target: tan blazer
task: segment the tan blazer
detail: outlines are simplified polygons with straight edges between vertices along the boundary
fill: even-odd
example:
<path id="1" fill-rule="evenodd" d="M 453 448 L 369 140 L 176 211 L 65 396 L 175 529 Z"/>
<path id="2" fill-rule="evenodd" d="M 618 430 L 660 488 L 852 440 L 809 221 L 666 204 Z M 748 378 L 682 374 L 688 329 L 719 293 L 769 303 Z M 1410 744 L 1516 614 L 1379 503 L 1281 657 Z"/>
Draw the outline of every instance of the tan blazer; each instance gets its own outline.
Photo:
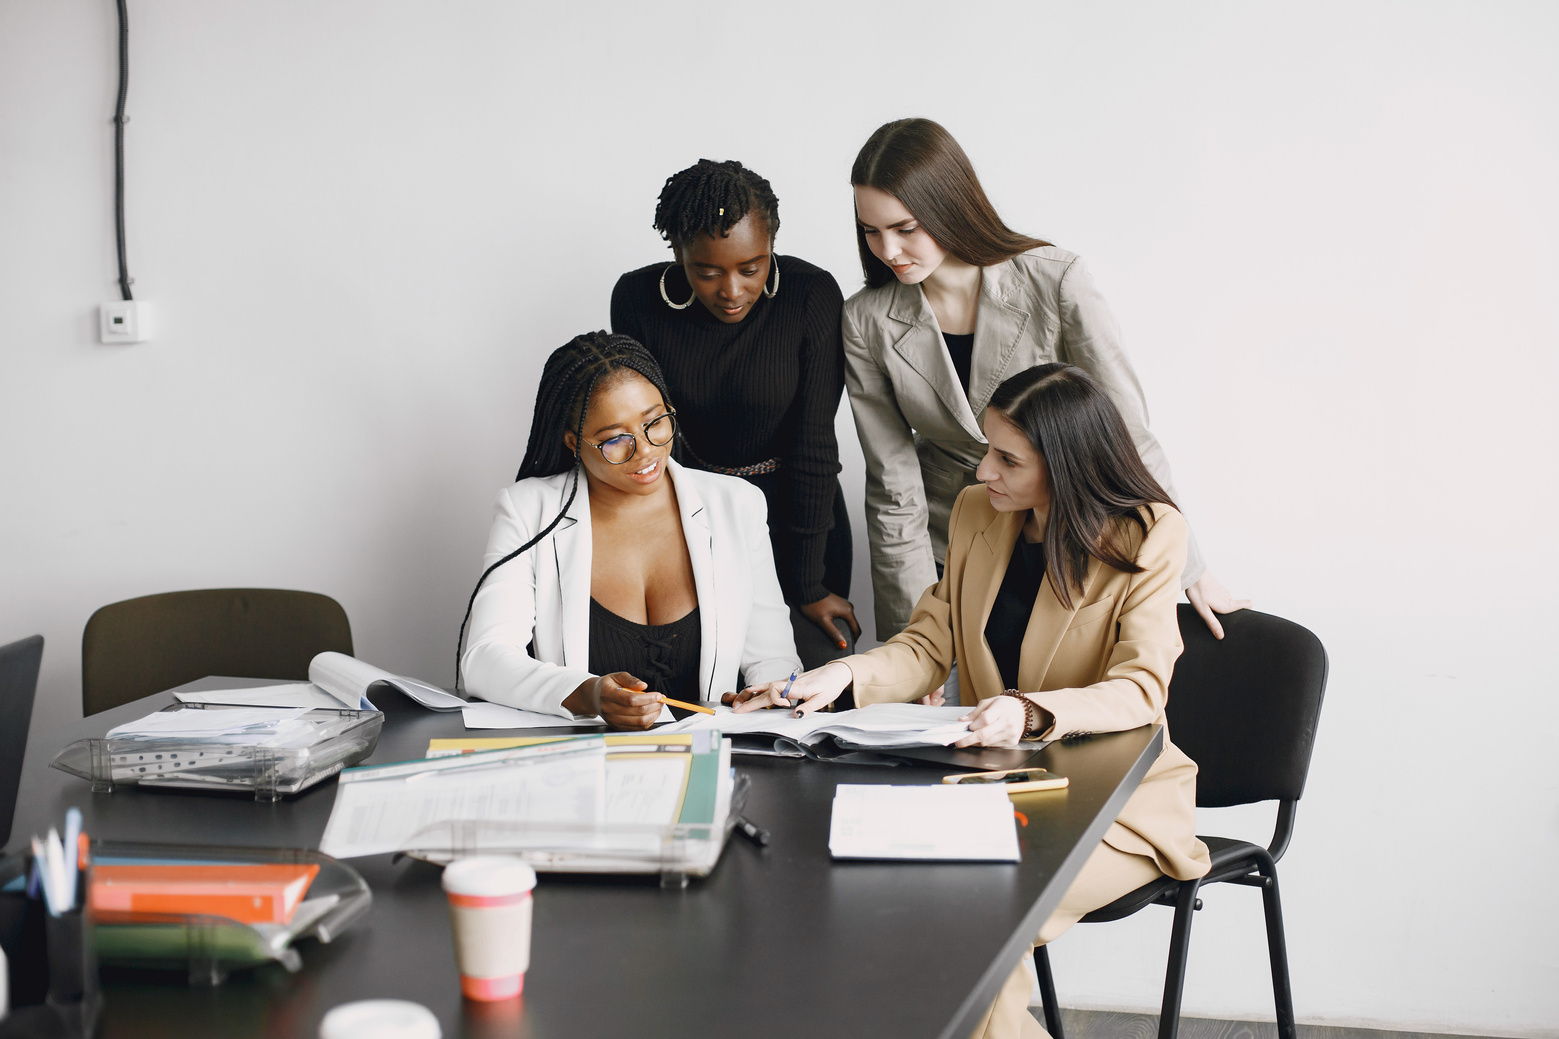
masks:
<path id="1" fill-rule="evenodd" d="M 1166 456 L 1149 430 L 1145 400 L 1108 306 L 1079 256 L 1049 245 L 984 269 L 978 306 L 970 383 L 967 397 L 945 347 L 938 324 L 920 286 L 895 282 L 858 292 L 845 303 L 842 321 L 848 393 L 866 463 L 866 506 L 878 638 L 887 639 L 903 627 L 920 592 L 937 580 L 935 565 L 944 558 L 949 512 L 960 490 L 975 483 L 974 472 L 986 448 L 980 422 L 992 394 L 1004 379 L 1036 365 L 1060 360 L 1081 367 L 1097 379 L 1120 410 L 1144 463 L 1172 498 L 1177 500 Z M 1193 537 L 1180 587 L 1190 587 L 1206 569 Z"/>
<path id="2" fill-rule="evenodd" d="M 1042 738 L 1125 730 L 1152 723 L 1166 725 L 1165 748 L 1104 838 L 1116 850 L 1152 857 L 1161 871 L 1180 880 L 1203 876 L 1211 865 L 1206 848 L 1195 836 L 1195 763 L 1169 741 L 1164 709 L 1174 664 L 1182 649 L 1176 613 L 1188 529 L 1177 510 L 1157 504 L 1143 512 L 1150 525 L 1144 538 L 1134 525 L 1127 526 L 1141 574 L 1128 574 L 1091 559 L 1082 594 L 1073 593 L 1073 610 L 1062 607 L 1047 576 L 1041 584 L 1020 652 L 1018 686 L 1054 715 L 1055 724 Z M 944 577 L 921 596 L 908 627 L 880 648 L 844 659 L 853 671 L 856 703 L 910 702 L 943 684 L 955 659 L 959 662 L 961 699 L 967 706 L 1003 692 L 1003 681 L 983 633 L 1027 513 L 1002 513 L 992 508 L 982 487 L 962 492 L 953 507 Z"/>

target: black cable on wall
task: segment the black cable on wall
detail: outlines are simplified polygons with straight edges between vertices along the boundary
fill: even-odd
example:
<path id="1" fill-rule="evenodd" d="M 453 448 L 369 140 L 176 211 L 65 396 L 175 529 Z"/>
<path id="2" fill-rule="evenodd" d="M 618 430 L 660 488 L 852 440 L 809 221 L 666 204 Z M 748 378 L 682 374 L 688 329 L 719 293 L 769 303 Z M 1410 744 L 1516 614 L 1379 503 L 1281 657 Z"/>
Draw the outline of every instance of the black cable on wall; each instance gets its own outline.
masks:
<path id="1" fill-rule="evenodd" d="M 125 110 L 128 85 L 128 25 L 127 0 L 117 0 L 119 32 L 119 70 L 117 102 L 114 120 L 115 134 L 115 212 L 119 282 L 123 300 L 133 300 L 131 288 L 133 281 L 128 272 L 125 220 L 124 185 L 124 130 L 126 121 Z"/>

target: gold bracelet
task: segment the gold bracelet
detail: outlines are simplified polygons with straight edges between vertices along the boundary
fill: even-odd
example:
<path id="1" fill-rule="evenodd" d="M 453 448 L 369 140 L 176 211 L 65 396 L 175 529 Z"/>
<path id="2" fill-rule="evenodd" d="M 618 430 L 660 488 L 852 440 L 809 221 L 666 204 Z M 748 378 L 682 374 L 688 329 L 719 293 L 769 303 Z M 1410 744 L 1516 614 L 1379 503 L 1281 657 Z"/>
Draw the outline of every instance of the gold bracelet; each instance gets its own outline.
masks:
<path id="1" fill-rule="evenodd" d="M 1040 730 L 1041 722 L 1037 706 L 1017 689 L 1006 689 L 1002 695 L 1016 698 L 1023 704 L 1025 716 L 1025 727 L 1021 738 L 1027 738 Z"/>

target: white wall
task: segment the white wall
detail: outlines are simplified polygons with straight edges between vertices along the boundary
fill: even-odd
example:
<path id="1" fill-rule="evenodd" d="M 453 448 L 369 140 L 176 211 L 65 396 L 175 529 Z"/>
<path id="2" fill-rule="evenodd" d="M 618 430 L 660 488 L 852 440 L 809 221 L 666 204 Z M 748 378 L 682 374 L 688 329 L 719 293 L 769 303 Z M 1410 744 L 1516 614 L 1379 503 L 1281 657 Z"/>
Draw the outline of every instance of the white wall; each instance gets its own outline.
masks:
<path id="1" fill-rule="evenodd" d="M 132 0 L 129 251 L 138 294 L 156 305 L 162 331 L 139 347 L 97 346 L 93 309 L 115 292 L 110 204 L 113 18 L 108 0 L 0 0 L 0 642 L 40 631 L 49 639 L 36 724 L 57 725 L 78 715 L 80 629 L 95 606 L 155 590 L 251 584 L 318 589 L 343 601 L 365 658 L 446 682 L 493 495 L 519 463 L 541 358 L 576 332 L 604 326 L 614 276 L 665 254 L 649 223 L 662 178 L 700 157 L 739 158 L 772 179 L 782 200 L 781 248 L 824 265 L 856 288 L 847 166 L 872 127 L 908 113 L 942 119 L 965 144 L 1010 223 L 1087 255 L 1119 313 L 1185 501 L 1219 576 L 1262 607 L 1310 625 L 1330 648 L 1333 672 L 1312 778 L 1282 880 L 1301 1017 L 1507 1035 L 1559 1035 L 1559 962 L 1548 890 L 1559 848 L 1554 645 L 1555 427 L 1559 8 L 1546 4 L 755 4 L 283 2 Z M 1187 1005 L 1194 1014 L 1270 1016 L 1257 894 L 1212 891 L 1195 936 Z M 1085 1006 L 1156 1006 L 1169 912 L 1069 934 L 1054 950 L 1064 1000 Z M 1257 837 L 1271 814 L 1258 809 L 1216 826 Z M 861 461 L 851 433 L 844 451 L 858 516 Z"/>

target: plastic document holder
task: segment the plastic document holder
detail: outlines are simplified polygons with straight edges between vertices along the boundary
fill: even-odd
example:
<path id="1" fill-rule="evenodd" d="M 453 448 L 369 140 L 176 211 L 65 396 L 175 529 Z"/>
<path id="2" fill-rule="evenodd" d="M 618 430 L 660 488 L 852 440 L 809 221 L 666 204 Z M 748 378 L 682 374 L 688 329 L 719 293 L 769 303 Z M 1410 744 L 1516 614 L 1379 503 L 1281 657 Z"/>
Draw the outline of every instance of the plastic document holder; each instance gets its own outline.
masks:
<path id="1" fill-rule="evenodd" d="M 308 788 L 367 758 L 374 750 L 382 728 L 383 714 L 377 711 L 314 709 L 306 712 L 284 737 L 249 740 L 187 734 L 90 738 L 77 741 L 62 749 L 50 765 L 91 782 L 93 792 L 111 792 L 116 786 L 171 787 L 209 791 L 252 791 L 255 801 L 275 801 Z M 236 708 L 195 704 L 176 704 L 159 713 L 232 711 Z"/>
<path id="2" fill-rule="evenodd" d="M 751 781 L 747 775 L 728 776 L 714 820 L 708 823 L 681 823 L 665 825 L 603 824 L 592 825 L 558 822 L 506 822 L 498 820 L 450 820 L 433 823 L 419 832 L 404 853 L 412 857 L 443 865 L 460 858 L 481 854 L 502 854 L 520 857 L 539 872 L 594 874 L 659 874 L 662 887 L 685 887 L 690 877 L 706 877 L 714 869 L 746 800 Z"/>
<path id="3" fill-rule="evenodd" d="M 286 922 L 245 923 L 215 914 L 95 910 L 97 958 L 102 964 L 186 972 L 191 985 L 220 985 L 232 970 L 250 968 L 274 962 L 295 973 L 303 964 L 294 944 L 309 937 L 327 944 L 371 908 L 372 895 L 364 879 L 349 866 L 320 853 L 304 849 L 243 848 L 104 841 L 96 841 L 92 849 L 94 870 L 109 866 L 237 866 L 276 864 L 318 868 L 300 902 L 291 909 Z"/>

